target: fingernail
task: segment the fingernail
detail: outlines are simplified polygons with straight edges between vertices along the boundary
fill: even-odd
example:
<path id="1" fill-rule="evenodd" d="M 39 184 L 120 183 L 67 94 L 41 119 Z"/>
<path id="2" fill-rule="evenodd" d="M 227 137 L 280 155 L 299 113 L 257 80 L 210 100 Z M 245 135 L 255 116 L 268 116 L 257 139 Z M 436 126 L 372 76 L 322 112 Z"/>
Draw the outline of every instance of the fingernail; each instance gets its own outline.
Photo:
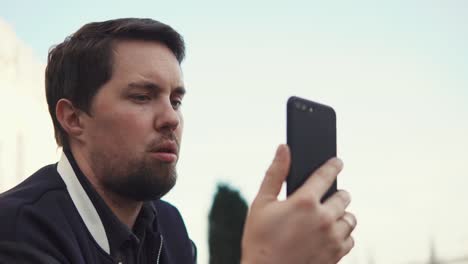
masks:
<path id="1" fill-rule="evenodd" d="M 343 220 L 346 221 L 353 229 L 356 225 L 356 222 L 354 218 L 355 217 L 350 216 L 352 215 L 346 214 L 343 216 Z"/>

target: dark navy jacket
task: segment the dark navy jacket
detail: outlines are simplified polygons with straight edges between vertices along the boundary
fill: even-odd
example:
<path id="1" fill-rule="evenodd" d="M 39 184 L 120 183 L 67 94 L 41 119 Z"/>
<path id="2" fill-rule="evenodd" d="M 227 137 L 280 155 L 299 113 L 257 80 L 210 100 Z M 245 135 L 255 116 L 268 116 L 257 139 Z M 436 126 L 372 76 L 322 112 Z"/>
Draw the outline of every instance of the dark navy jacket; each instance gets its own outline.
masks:
<path id="1" fill-rule="evenodd" d="M 44 167 L 38 171 L 14 188 L 0 195 L 0 264 L 8 258 L 15 258 L 21 263 L 51 263 L 90 264 L 94 263 L 105 264 L 114 262 L 110 256 L 109 243 L 103 225 L 95 208 L 77 178 L 66 156 L 62 155 L 61 159 L 58 163 Z M 183 221 L 177 209 L 168 203 L 161 200 L 153 201 L 157 214 L 157 221 L 154 221 L 154 236 L 163 238 L 161 255 L 159 263 L 164 264 L 195 263 L 195 256 L 193 244 L 189 238 Z M 153 263 L 157 263 L 157 249 L 155 254 Z"/>

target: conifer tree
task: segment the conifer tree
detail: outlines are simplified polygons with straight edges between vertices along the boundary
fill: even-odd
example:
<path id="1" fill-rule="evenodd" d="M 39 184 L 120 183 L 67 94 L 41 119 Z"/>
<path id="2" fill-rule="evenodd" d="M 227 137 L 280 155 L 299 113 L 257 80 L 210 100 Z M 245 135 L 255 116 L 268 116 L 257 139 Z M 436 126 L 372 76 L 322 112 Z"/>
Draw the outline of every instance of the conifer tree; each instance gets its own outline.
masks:
<path id="1" fill-rule="evenodd" d="M 209 248 L 210 264 L 239 264 L 241 255 L 241 242 L 245 220 L 247 214 L 248 208 L 247 204 L 238 191 L 231 188 L 225 184 L 219 184 L 213 202 L 209 215 Z"/>

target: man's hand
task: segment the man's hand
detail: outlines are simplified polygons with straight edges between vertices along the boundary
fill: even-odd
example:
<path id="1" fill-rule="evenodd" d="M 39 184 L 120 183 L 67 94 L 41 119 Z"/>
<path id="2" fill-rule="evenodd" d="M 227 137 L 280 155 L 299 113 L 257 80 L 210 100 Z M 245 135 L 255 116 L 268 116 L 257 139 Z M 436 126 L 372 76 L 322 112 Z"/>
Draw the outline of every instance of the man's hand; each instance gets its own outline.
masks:
<path id="1" fill-rule="evenodd" d="M 356 219 L 352 214 L 345 211 L 350 201 L 350 195 L 344 191 L 338 191 L 321 205 L 320 200 L 342 169 L 343 165 L 339 159 L 334 158 L 325 163 L 322 167 L 315 171 L 311 177 L 285 201 L 279 201 L 277 197 L 288 172 L 290 164 L 290 157 L 289 148 L 285 145 L 279 145 L 275 158 L 266 173 L 264 180 L 247 216 L 242 243 L 242 264 L 282 263 L 295 264 L 327 264 L 336 263 L 354 247 L 354 241 L 350 235 L 356 224 Z"/>

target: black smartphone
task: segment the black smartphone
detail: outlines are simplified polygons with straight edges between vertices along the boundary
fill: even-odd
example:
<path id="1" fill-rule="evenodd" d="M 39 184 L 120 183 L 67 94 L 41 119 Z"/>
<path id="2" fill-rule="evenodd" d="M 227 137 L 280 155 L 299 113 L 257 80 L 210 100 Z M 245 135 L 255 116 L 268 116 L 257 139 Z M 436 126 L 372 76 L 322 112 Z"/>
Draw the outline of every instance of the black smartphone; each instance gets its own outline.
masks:
<path id="1" fill-rule="evenodd" d="M 287 100 L 287 143 L 290 149 L 291 155 L 291 164 L 287 181 L 287 196 L 291 194 L 303 184 L 310 175 L 328 160 L 337 155 L 336 132 L 336 114 L 333 108 L 329 106 L 301 98 L 293 96 Z M 336 180 L 321 199 L 322 203 L 337 190 L 337 184 Z"/>

